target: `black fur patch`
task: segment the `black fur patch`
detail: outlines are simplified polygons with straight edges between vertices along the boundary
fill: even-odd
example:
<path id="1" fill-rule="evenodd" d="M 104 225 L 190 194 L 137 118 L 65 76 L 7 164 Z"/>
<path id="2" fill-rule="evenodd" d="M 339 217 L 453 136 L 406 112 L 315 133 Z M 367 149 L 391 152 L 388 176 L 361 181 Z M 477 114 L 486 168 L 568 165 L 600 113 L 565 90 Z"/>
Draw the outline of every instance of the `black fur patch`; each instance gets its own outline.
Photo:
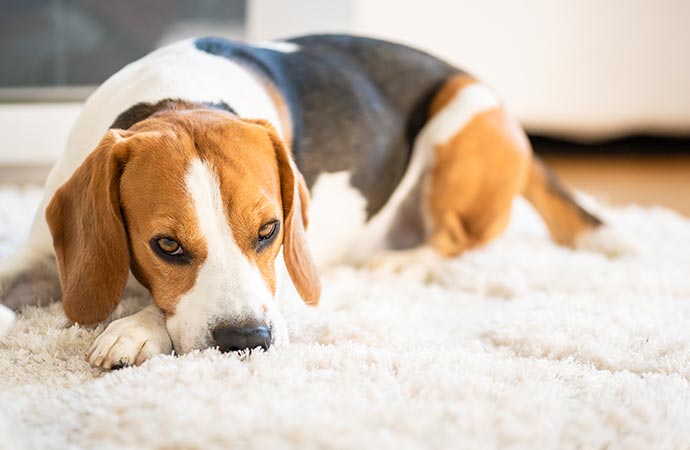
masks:
<path id="1" fill-rule="evenodd" d="M 118 115 L 110 128 L 123 129 L 125 130 L 159 112 L 167 110 L 182 109 L 202 108 L 206 109 L 210 108 L 223 110 L 237 115 L 236 111 L 224 102 L 191 102 L 180 99 L 172 99 L 166 98 L 155 103 L 143 102 L 137 103 Z"/>
<path id="2" fill-rule="evenodd" d="M 462 72 L 443 61 L 418 50 L 385 41 L 345 35 L 313 35 L 286 40 L 300 47 L 297 51 L 287 53 L 213 37 L 196 39 L 195 46 L 201 51 L 238 61 L 272 81 L 286 99 L 293 126 L 292 150 L 297 164 L 310 189 L 322 172 L 350 171 L 350 184 L 359 191 L 367 201 L 367 214 L 369 219 L 383 207 L 402 178 L 408 165 L 414 140 L 428 118 L 428 106 L 434 95 L 447 79 Z"/>

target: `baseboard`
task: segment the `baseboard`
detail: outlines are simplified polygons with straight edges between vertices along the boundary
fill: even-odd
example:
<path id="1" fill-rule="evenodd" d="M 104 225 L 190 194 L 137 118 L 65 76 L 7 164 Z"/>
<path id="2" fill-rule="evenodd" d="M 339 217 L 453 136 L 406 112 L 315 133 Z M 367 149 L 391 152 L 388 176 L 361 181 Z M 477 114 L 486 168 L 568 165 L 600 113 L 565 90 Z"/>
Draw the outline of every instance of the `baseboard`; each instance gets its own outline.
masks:
<path id="1" fill-rule="evenodd" d="M 51 165 L 41 164 L 32 164 L 28 165 L 0 165 L 0 186 L 10 184 L 14 185 L 21 184 L 19 185 L 28 184 L 43 185 L 51 168 Z"/>
<path id="2" fill-rule="evenodd" d="M 8 103 L 0 104 L 0 134 L 3 138 L 0 150 L 0 168 L 4 168 L 33 167 L 49 167 L 55 162 L 63 151 L 69 132 L 77 118 L 82 106 L 81 102 L 69 103 Z"/>

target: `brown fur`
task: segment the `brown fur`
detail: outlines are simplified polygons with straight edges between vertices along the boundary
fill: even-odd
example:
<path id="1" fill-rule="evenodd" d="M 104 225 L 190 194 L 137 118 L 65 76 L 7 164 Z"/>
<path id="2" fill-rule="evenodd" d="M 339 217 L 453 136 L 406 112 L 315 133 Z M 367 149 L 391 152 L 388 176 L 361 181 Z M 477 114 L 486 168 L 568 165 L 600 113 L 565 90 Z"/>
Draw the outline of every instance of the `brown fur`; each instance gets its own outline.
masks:
<path id="1" fill-rule="evenodd" d="M 523 187 L 530 158 L 530 151 L 525 139 L 521 138 L 503 109 L 494 109 L 475 116 L 466 127 L 445 144 L 437 147 L 435 164 L 430 174 L 428 205 L 431 216 L 432 231 L 430 241 L 433 247 L 443 255 L 454 256 L 467 249 L 486 243 L 503 231 L 508 222 L 513 198 L 520 193 Z"/>
<path id="2" fill-rule="evenodd" d="M 127 248 L 127 238 L 120 210 L 119 188 L 121 167 L 129 159 L 129 150 L 121 136 L 112 130 L 103 139 L 94 151 L 74 173 L 67 183 L 58 189 L 47 208 L 46 217 L 53 237 L 61 283 L 63 306 L 66 314 L 71 320 L 85 324 L 97 323 L 107 318 L 119 301 L 125 286 L 129 270 L 129 254 Z"/>
<path id="3" fill-rule="evenodd" d="M 573 245 L 578 234 L 584 230 L 602 223 L 576 204 L 553 175 L 548 173 L 533 157 L 529 141 L 520 127 L 508 114 L 502 106 L 477 115 L 447 142 L 435 148 L 435 162 L 430 172 L 427 195 L 427 202 L 431 228 L 429 243 L 440 253 L 446 256 L 454 256 L 470 248 L 485 244 L 500 234 L 508 224 L 513 198 L 523 192 L 545 220 L 553 238 L 558 244 Z M 463 75 L 449 80 L 441 89 L 430 106 L 431 115 L 436 114 L 461 90 L 475 82 L 471 77 Z"/>
<path id="4" fill-rule="evenodd" d="M 304 301 L 309 305 L 316 306 L 319 302 L 321 287 L 316 267 L 309 250 L 306 235 L 308 203 L 309 195 L 304 179 L 297 169 L 285 146 L 275 132 L 271 130 L 270 135 L 274 146 L 280 177 L 285 231 L 283 239 L 283 250 L 286 266 L 298 292 Z M 270 129 L 270 125 L 264 122 L 265 127 Z"/>
<path id="5" fill-rule="evenodd" d="M 452 78 L 445 82 L 441 88 L 434 97 L 429 107 L 430 117 L 436 114 L 448 104 L 459 91 L 470 85 L 477 83 L 476 79 L 468 75 L 463 74 Z"/>
<path id="6" fill-rule="evenodd" d="M 524 192 L 525 197 L 535 208 L 543 218 L 553 240 L 562 245 L 573 247 L 577 239 L 583 232 L 602 225 L 602 221 L 578 205 L 568 191 L 550 170 L 537 158 L 533 158 L 527 183 Z"/>
<path id="7" fill-rule="evenodd" d="M 320 284 L 306 244 L 306 189 L 287 151 L 269 124 L 262 121 L 246 121 L 224 112 L 202 109 L 187 105 L 183 108 L 157 112 L 131 127 L 129 131 L 111 131 L 52 199 L 47 215 L 57 254 L 63 289 L 63 305 L 70 319 L 85 325 L 105 320 L 119 302 L 130 268 L 139 281 L 150 290 L 155 302 L 167 313 L 172 313 L 181 295 L 193 287 L 208 251 L 184 184 L 185 173 L 193 158 L 200 158 L 212 167 L 218 178 L 229 224 L 238 247 L 259 270 L 268 287 L 275 293 L 276 284 L 274 262 L 282 242 L 287 268 L 305 302 L 316 305 L 320 292 Z M 162 235 L 176 238 L 190 258 L 191 264 L 171 264 L 159 258 L 150 245 L 151 239 Z M 256 246 L 257 232 L 262 225 L 273 219 L 282 220 L 282 226 L 275 240 L 259 252 Z"/>
<path id="8" fill-rule="evenodd" d="M 132 156 L 123 174 L 120 188 L 121 196 L 121 206 L 127 226 L 132 257 L 131 271 L 143 285 L 149 289 L 156 303 L 167 313 L 173 313 L 178 299 L 194 286 L 197 274 L 207 255 L 205 239 L 200 233 L 195 212 L 191 207 L 191 199 L 185 189 L 184 176 L 190 162 L 196 155 L 193 138 L 177 123 L 172 123 L 163 115 L 139 123 L 132 128 L 129 144 L 132 149 Z M 193 265 L 173 265 L 163 260 L 151 249 L 150 240 L 157 236 L 169 236 L 178 241 L 193 259 Z"/>

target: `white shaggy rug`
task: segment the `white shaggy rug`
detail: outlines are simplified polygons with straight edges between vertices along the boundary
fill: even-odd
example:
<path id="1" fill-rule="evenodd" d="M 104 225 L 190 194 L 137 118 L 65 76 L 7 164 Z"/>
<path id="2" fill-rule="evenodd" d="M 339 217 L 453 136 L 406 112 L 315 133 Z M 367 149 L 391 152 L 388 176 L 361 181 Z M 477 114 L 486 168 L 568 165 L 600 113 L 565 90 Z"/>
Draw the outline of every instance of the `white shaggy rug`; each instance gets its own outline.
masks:
<path id="1" fill-rule="evenodd" d="M 67 326 L 59 306 L 26 309 L 0 344 L 0 446 L 10 449 L 119 448 L 263 449 L 267 448 L 412 449 L 418 448 L 647 449 L 690 448 L 690 222 L 664 209 L 605 209 L 602 214 L 613 227 L 637 243 L 637 253 L 610 259 L 599 253 L 563 249 L 550 243 L 540 222 L 524 203 L 518 203 L 509 231 L 492 245 L 451 262 L 437 276 L 420 283 L 405 275 L 392 276 L 340 267 L 324 275 L 324 293 L 320 307 L 312 310 L 293 302 L 284 307 L 293 345 L 285 351 L 252 354 L 248 359 L 208 350 L 180 357 L 160 356 L 139 367 L 104 373 L 89 368 L 83 357 L 99 331 Z M 8 254 L 26 231 L 40 191 L 0 190 L 0 257 Z"/>

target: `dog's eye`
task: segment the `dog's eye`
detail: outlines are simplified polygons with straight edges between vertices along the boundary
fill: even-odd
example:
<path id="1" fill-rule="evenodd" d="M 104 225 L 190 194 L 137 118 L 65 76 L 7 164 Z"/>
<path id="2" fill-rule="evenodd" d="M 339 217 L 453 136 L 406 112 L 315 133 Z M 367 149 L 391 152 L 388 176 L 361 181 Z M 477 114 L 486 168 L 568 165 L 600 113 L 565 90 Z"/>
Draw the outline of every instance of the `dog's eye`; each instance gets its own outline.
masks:
<path id="1" fill-rule="evenodd" d="M 169 238 L 160 238 L 156 240 L 157 247 L 164 253 L 171 256 L 176 256 L 184 254 L 184 252 L 180 244 L 174 240 Z"/>
<path id="2" fill-rule="evenodd" d="M 259 229 L 258 234 L 259 242 L 263 242 L 268 240 L 274 235 L 277 228 L 278 222 L 274 220 L 265 224 Z"/>
<path id="3" fill-rule="evenodd" d="M 158 257 L 169 263 L 179 265 L 185 265 L 190 263 L 193 255 L 184 250 L 180 243 L 170 237 L 158 236 L 151 239 L 149 242 L 150 247 Z"/>

